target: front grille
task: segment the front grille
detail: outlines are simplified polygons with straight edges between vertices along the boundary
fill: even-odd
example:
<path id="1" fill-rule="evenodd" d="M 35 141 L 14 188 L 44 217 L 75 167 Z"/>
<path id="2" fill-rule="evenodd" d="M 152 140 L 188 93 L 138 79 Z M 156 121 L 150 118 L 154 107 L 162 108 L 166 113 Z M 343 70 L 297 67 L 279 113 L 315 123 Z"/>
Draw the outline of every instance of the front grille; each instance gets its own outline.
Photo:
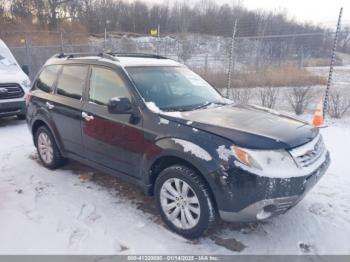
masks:
<path id="1" fill-rule="evenodd" d="M 290 152 L 298 166 L 301 167 L 307 167 L 311 165 L 317 161 L 325 151 L 325 146 L 322 138 L 319 134 L 314 140 L 302 146 L 290 150 Z"/>
<path id="2" fill-rule="evenodd" d="M 9 84 L 0 84 L 0 100 L 7 99 L 9 99 L 20 98 L 24 96 L 24 92 L 22 88 L 17 84 L 13 83 Z"/>

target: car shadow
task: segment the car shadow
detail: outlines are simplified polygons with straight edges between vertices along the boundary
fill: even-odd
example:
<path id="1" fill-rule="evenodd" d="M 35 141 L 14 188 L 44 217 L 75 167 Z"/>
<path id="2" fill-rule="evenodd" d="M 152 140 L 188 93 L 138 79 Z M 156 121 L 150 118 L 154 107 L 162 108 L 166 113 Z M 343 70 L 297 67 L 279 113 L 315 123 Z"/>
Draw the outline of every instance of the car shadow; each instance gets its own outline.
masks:
<path id="1" fill-rule="evenodd" d="M 153 222 L 166 228 L 166 226 L 163 222 L 157 210 L 152 197 L 145 194 L 145 192 L 138 186 L 97 170 L 75 161 L 70 160 L 60 169 L 72 172 L 73 174 L 78 176 L 81 183 L 83 184 L 89 182 L 99 186 L 99 190 L 105 190 L 122 200 L 126 200 L 135 205 L 135 207 L 148 215 L 148 219 L 152 220 Z M 215 225 L 201 238 L 194 240 L 186 240 L 187 243 L 196 245 L 209 239 L 219 246 L 221 246 L 233 252 L 240 252 L 246 248 L 244 244 L 233 238 L 228 238 L 222 237 L 228 231 L 235 231 L 247 234 L 258 231 L 265 222 L 245 223 L 227 223 L 218 219 Z M 41 163 L 36 152 L 29 157 L 36 161 L 41 165 Z"/>
<path id="2" fill-rule="evenodd" d="M 82 182 L 86 181 L 90 181 L 108 190 L 113 190 L 119 198 L 124 198 L 136 206 L 136 208 L 149 215 L 149 217 L 154 223 L 159 224 L 166 228 L 166 226 L 163 222 L 156 208 L 153 197 L 146 195 L 144 191 L 139 187 L 131 183 L 129 183 L 121 179 L 99 171 L 74 161 L 69 161 L 62 169 L 68 170 L 79 176 L 79 178 Z M 218 219 L 215 225 L 200 239 L 187 241 L 190 243 L 195 244 L 200 244 L 202 238 L 203 239 L 210 239 L 218 245 L 235 252 L 240 252 L 246 248 L 244 244 L 233 238 L 221 238 L 227 231 L 235 231 L 247 234 L 255 232 L 260 230 L 262 225 L 263 225 L 269 222 L 239 223 L 228 223 Z"/>
<path id="3" fill-rule="evenodd" d="M 17 126 L 22 125 L 26 122 L 23 120 L 18 120 L 17 117 L 0 117 L 0 128 L 4 127 L 13 126 Z"/>

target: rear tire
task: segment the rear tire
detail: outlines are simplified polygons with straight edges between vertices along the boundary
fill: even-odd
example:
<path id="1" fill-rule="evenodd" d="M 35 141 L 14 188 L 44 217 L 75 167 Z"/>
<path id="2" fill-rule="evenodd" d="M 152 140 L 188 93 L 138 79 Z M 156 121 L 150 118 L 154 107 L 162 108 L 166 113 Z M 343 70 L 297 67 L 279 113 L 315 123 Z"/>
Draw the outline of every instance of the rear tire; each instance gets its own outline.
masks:
<path id="1" fill-rule="evenodd" d="M 35 134 L 35 143 L 39 157 L 41 161 L 44 166 L 50 169 L 55 169 L 63 165 L 65 161 L 65 160 L 61 155 L 58 148 L 54 138 L 52 134 L 49 129 L 45 126 L 40 126 L 42 127 L 39 127 Z"/>
<path id="2" fill-rule="evenodd" d="M 188 167 L 180 165 L 174 165 L 163 170 L 159 175 L 155 183 L 155 202 L 163 220 L 170 229 L 183 237 L 191 239 L 200 237 L 216 220 L 216 213 L 211 193 L 207 185 L 201 176 L 200 176 L 193 170 Z"/>

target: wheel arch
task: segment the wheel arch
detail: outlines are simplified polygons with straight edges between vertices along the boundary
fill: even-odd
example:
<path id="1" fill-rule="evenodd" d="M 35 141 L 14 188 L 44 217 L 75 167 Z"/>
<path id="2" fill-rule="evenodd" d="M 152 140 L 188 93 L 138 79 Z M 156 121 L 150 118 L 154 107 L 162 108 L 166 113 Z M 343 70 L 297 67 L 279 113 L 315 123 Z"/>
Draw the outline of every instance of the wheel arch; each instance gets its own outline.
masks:
<path id="1" fill-rule="evenodd" d="M 149 170 L 149 176 L 150 174 L 149 181 L 151 186 L 149 191 L 150 195 L 154 195 L 154 188 L 155 182 L 161 172 L 162 171 L 167 168 L 171 166 L 178 165 L 182 165 L 187 167 L 193 170 L 194 171 L 202 178 L 208 189 L 212 199 L 214 202 L 214 207 L 217 208 L 217 205 L 215 195 L 209 182 L 206 177 L 196 165 L 185 159 L 181 157 L 172 155 L 163 155 L 154 161 L 151 166 Z"/>
<path id="2" fill-rule="evenodd" d="M 49 128 L 46 122 L 40 119 L 39 119 L 35 121 L 32 126 L 31 131 L 33 135 L 33 137 L 34 137 L 37 131 L 41 126 L 45 126 Z M 35 144 L 35 139 L 34 142 Z"/>
<path id="3" fill-rule="evenodd" d="M 58 138 L 58 137 L 54 131 L 48 123 L 47 121 L 41 118 L 37 118 L 39 119 L 34 120 L 32 125 L 31 127 L 31 131 L 32 133 L 35 146 L 36 146 L 35 135 L 38 129 L 42 126 L 44 126 L 49 129 L 54 138 L 58 148 L 61 154 L 64 152 L 60 142 L 61 142 Z"/>

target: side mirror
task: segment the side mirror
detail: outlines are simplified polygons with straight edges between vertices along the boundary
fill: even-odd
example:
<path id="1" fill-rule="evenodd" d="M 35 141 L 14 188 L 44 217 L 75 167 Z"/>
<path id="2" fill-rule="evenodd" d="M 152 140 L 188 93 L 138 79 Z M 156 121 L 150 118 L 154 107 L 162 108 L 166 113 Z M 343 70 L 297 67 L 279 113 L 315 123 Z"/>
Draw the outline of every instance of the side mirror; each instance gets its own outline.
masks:
<path id="1" fill-rule="evenodd" d="M 21 68 L 24 73 L 29 76 L 29 66 L 27 65 L 22 65 Z"/>
<path id="2" fill-rule="evenodd" d="M 133 106 L 129 98 L 125 97 L 113 97 L 115 98 L 111 98 L 108 105 L 108 109 L 109 113 L 114 114 L 131 114 L 132 112 Z"/>

